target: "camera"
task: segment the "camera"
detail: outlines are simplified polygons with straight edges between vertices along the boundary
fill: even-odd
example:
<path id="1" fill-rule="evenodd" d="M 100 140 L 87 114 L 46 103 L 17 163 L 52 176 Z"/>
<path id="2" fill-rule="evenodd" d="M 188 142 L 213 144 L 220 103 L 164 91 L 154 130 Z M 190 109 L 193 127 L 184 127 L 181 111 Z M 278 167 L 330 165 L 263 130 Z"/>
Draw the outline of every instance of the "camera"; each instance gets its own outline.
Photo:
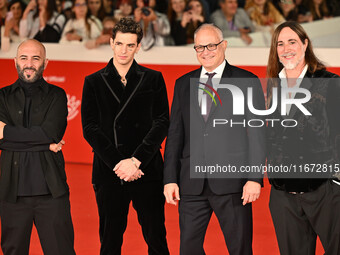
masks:
<path id="1" fill-rule="evenodd" d="M 148 7 L 144 7 L 141 9 L 142 13 L 146 16 L 149 16 L 151 12 Z"/>

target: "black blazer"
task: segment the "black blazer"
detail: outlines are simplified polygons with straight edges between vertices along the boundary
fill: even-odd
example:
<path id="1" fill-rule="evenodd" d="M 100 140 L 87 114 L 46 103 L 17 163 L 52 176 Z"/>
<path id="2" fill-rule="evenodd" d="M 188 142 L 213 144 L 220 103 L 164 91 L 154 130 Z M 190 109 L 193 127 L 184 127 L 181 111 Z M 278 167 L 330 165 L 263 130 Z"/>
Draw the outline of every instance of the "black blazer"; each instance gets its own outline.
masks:
<path id="1" fill-rule="evenodd" d="M 83 132 L 84 137 L 93 149 L 94 153 L 92 183 L 97 184 L 108 182 L 120 183 L 120 180 L 113 171 L 114 166 L 121 160 L 134 156 L 142 162 L 140 168 L 145 174 L 142 178 L 135 182 L 128 183 L 132 185 L 137 182 L 141 182 L 153 180 L 161 180 L 163 175 L 163 160 L 159 150 L 162 142 L 166 136 L 169 123 L 169 114 L 167 94 L 164 80 L 161 73 L 144 67 L 139 65 L 134 61 L 127 75 L 128 82 L 125 88 L 122 87 L 119 76 L 113 65 L 113 59 L 111 59 L 106 67 L 93 74 L 86 77 L 84 84 L 81 109 Z"/>
<path id="2" fill-rule="evenodd" d="M 232 109 L 232 100 L 231 93 L 226 90 L 223 91 L 217 90 L 221 97 L 223 105 L 213 106 L 207 122 L 204 121 L 199 108 L 198 99 L 198 88 L 196 84 L 190 84 L 190 78 L 200 78 L 201 68 L 189 73 L 181 77 L 176 81 L 173 102 L 171 110 L 171 121 L 165 151 L 164 183 L 175 183 L 179 184 L 181 195 L 198 195 L 202 192 L 204 183 L 204 178 L 193 178 L 190 174 L 190 166 L 192 171 L 195 165 L 214 165 L 218 162 L 225 165 L 230 164 L 236 166 L 238 170 L 241 166 L 252 165 L 260 166 L 265 164 L 265 126 L 257 128 L 250 128 L 239 126 L 231 127 L 227 125 L 216 128 L 213 127 L 213 119 L 225 119 L 237 121 L 263 118 L 252 114 L 245 106 L 245 115 L 239 116 L 233 116 Z M 225 69 L 223 73 L 221 83 L 223 83 L 223 78 L 249 78 L 251 79 L 233 80 L 246 96 L 248 87 L 253 87 L 254 108 L 259 109 L 265 109 L 264 97 L 261 85 L 258 79 L 254 74 L 226 63 Z M 236 175 L 230 175 L 223 173 L 221 178 L 208 178 L 210 189 L 216 194 L 224 194 L 242 192 L 243 186 L 247 180 L 253 180 L 262 184 L 262 173 L 243 174 L 241 178 L 235 178 Z M 215 149 L 217 144 L 219 150 Z"/>
<path id="3" fill-rule="evenodd" d="M 297 167 L 297 172 L 291 173 L 287 179 L 282 179 L 288 174 L 276 173 L 278 174 L 269 173 L 270 181 L 275 188 L 281 190 L 285 190 L 289 192 L 303 192 L 312 191 L 318 188 L 326 179 L 331 177 L 329 170 L 323 174 L 314 169 L 314 173 L 300 172 L 299 166 L 306 166 L 311 167 L 311 164 L 325 164 L 329 166 L 340 163 L 339 159 L 340 151 L 340 80 L 338 76 L 326 71 L 322 70 L 314 73 L 307 72 L 299 87 L 307 89 L 311 92 L 311 99 L 303 105 L 312 115 L 306 116 L 294 105 L 292 106 L 288 116 L 281 116 L 279 109 L 281 108 L 280 103 L 277 109 L 270 118 L 281 120 L 285 119 L 294 119 L 298 123 L 296 127 L 283 127 L 280 125 L 268 126 L 267 138 L 268 146 L 268 163 L 274 166 L 281 165 L 290 166 L 291 164 Z M 297 93 L 295 98 L 300 97 Z M 295 176 L 300 178 L 293 178 Z"/>

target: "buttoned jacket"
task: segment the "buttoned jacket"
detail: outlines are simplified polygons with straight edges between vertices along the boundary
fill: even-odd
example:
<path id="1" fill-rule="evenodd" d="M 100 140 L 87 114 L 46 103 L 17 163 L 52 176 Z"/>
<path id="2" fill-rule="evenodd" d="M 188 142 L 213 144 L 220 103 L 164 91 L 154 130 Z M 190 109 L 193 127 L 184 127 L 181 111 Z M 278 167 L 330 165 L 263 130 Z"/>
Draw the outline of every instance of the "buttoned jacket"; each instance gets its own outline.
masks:
<path id="1" fill-rule="evenodd" d="M 169 114 L 167 94 L 164 80 L 161 73 L 144 67 L 139 65 L 134 61 L 130 69 L 126 87 L 123 90 L 119 74 L 114 72 L 113 59 L 111 59 L 106 67 L 86 77 L 84 83 L 81 111 L 82 117 L 83 135 L 93 150 L 93 170 L 92 181 L 95 185 L 107 182 L 121 184 L 120 180 L 113 171 L 114 166 L 123 159 L 134 157 L 141 161 L 140 169 L 146 174 L 137 181 L 125 184 L 133 185 L 139 182 L 143 182 L 157 180 L 162 180 L 163 172 L 163 160 L 160 151 L 161 145 L 167 134 L 169 122 Z"/>
<path id="2" fill-rule="evenodd" d="M 55 153 L 49 150 L 49 145 L 44 141 L 40 141 L 38 137 L 32 137 L 31 141 L 18 141 L 10 144 L 4 139 L 0 140 L 1 157 L 0 164 L 1 175 L 0 176 L 0 199 L 13 202 L 16 201 L 18 188 L 19 158 L 22 151 L 34 151 L 39 153 L 42 166 L 46 182 L 53 197 L 58 197 L 68 192 L 68 186 L 66 182 L 65 166 L 62 152 Z M 41 128 L 46 135 L 51 139 L 48 143 L 59 143 L 63 137 L 67 126 L 67 114 L 68 114 L 66 93 L 63 89 L 48 83 L 44 79 L 40 86 L 37 94 L 33 95 L 30 115 L 31 131 L 36 127 Z M 0 120 L 9 125 L 23 127 L 25 102 L 25 95 L 23 90 L 19 84 L 19 79 L 15 83 L 0 90 Z M 2 147 L 9 147 L 17 148 L 14 150 L 7 150 Z"/>

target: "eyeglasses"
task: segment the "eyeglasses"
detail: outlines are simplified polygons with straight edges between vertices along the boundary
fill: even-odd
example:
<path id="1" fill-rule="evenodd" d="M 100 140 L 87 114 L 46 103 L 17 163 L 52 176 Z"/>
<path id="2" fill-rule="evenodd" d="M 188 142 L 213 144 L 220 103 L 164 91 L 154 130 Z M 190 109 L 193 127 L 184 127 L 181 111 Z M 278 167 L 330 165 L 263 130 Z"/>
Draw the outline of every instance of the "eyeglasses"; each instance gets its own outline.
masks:
<path id="1" fill-rule="evenodd" d="M 218 45 L 222 43 L 225 40 L 220 41 L 219 43 L 215 44 L 202 45 L 194 46 L 195 51 L 198 53 L 202 52 L 206 49 L 204 48 L 207 48 L 207 50 L 212 51 L 216 50 Z"/>

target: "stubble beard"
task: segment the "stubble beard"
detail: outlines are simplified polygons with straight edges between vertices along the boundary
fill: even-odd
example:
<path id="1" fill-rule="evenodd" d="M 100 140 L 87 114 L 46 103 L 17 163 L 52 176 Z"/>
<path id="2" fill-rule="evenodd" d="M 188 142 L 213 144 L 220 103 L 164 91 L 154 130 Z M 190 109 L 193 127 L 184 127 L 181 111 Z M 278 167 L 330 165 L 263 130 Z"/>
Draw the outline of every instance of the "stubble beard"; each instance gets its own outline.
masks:
<path id="1" fill-rule="evenodd" d="M 284 62 L 280 60 L 280 61 L 285 68 L 285 69 L 290 70 L 294 70 L 301 62 L 305 57 L 305 53 L 303 50 L 303 53 L 299 59 L 295 62 L 289 60 L 287 63 L 284 63 Z"/>
<path id="2" fill-rule="evenodd" d="M 18 64 L 16 64 L 16 68 L 18 73 L 19 79 L 23 80 L 25 82 L 29 83 L 33 83 L 42 78 L 43 77 L 43 73 L 45 64 L 44 62 L 39 68 L 38 70 L 32 67 L 28 67 L 23 69 L 22 70 Z M 26 77 L 24 73 L 25 70 L 33 70 L 35 73 L 33 78 L 32 79 L 28 79 L 32 76 L 30 74 L 26 79 Z"/>

